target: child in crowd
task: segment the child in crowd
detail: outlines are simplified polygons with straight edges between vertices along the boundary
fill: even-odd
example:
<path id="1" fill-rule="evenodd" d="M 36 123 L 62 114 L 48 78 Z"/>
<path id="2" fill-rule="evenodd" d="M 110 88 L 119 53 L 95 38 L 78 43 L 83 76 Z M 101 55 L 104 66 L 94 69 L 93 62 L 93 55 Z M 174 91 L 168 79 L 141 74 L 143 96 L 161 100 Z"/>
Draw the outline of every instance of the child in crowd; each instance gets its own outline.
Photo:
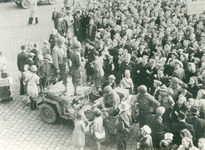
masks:
<path id="1" fill-rule="evenodd" d="M 23 91 L 23 100 L 21 100 L 27 104 L 30 104 L 30 100 L 28 96 L 27 95 L 27 84 L 28 83 L 24 82 L 26 78 L 26 75 L 27 77 L 30 72 L 29 69 L 30 69 L 29 65 L 25 64 L 27 65 L 24 65 L 24 73 L 23 71 L 22 76 L 20 80 L 22 80 L 22 84 L 23 83 L 20 88 L 22 89 L 19 89 Z"/>
<path id="2" fill-rule="evenodd" d="M 103 121 L 102 114 L 100 110 L 101 109 L 96 108 L 94 114 L 95 112 L 95 118 L 92 125 L 91 126 L 91 133 L 93 136 L 96 142 L 97 146 L 97 150 L 100 150 L 101 148 L 101 143 L 104 141 L 105 137 L 105 130 L 103 126 Z"/>
<path id="3" fill-rule="evenodd" d="M 130 77 L 130 70 L 125 70 L 125 77 L 121 80 L 120 85 L 122 88 L 127 89 L 128 89 L 130 93 L 133 93 L 133 89 L 134 87 L 132 79 Z"/>
<path id="4" fill-rule="evenodd" d="M 110 85 L 114 90 L 116 88 L 116 84 L 115 81 L 116 77 L 114 75 L 110 75 L 108 78 L 108 85 Z M 106 86 L 107 86 L 107 85 L 106 84 Z"/>
<path id="5" fill-rule="evenodd" d="M 42 52 L 43 58 L 45 58 L 46 54 L 50 54 L 50 50 L 48 41 L 46 39 L 43 43 L 43 44 Z"/>
<path id="6" fill-rule="evenodd" d="M 82 119 L 83 117 L 82 113 L 80 112 L 78 112 L 76 116 L 76 118 L 74 122 L 75 126 L 74 131 L 73 129 L 72 139 L 73 149 L 84 150 L 85 142 L 85 124 Z"/>

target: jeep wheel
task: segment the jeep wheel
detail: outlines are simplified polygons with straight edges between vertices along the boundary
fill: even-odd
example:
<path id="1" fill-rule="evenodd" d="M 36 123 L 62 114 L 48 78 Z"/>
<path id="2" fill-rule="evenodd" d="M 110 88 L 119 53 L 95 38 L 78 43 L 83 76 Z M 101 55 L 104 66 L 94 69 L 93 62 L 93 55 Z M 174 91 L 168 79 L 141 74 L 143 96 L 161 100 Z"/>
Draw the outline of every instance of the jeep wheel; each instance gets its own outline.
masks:
<path id="1" fill-rule="evenodd" d="M 28 0 L 22 0 L 21 5 L 23 8 L 28 9 L 30 6 L 30 1 Z"/>
<path id="2" fill-rule="evenodd" d="M 40 107 L 40 112 L 41 118 L 42 118 L 44 122 L 51 124 L 56 122 L 57 120 L 57 113 L 55 108 L 53 108 L 55 107 L 48 104 L 42 104 Z"/>
<path id="3" fill-rule="evenodd" d="M 56 3 L 56 0 L 48 0 L 49 4 L 53 4 Z"/>

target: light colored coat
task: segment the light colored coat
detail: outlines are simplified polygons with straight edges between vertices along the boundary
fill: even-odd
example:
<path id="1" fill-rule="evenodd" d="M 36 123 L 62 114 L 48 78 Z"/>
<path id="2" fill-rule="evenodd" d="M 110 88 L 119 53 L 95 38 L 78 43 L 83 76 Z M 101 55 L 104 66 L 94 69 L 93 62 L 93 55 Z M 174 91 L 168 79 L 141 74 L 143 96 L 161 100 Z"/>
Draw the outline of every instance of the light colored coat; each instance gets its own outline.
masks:
<path id="1" fill-rule="evenodd" d="M 37 9 L 37 0 L 30 0 L 30 17 L 33 18 L 37 17 L 36 11 Z"/>

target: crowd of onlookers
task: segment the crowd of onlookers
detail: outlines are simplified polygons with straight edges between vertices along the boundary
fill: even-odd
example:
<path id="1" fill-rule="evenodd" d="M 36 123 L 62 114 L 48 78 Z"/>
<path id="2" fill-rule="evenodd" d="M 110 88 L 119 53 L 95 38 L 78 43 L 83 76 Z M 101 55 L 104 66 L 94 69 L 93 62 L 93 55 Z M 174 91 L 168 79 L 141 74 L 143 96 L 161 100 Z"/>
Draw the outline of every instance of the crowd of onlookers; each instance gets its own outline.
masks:
<path id="1" fill-rule="evenodd" d="M 65 93 L 69 90 L 67 87 L 67 76 L 71 75 L 74 88 L 74 96 L 78 95 L 78 88 L 81 84 L 82 76 L 82 61 L 85 62 L 85 69 L 87 77 L 87 83 L 95 86 L 99 94 L 112 93 L 112 90 L 119 86 L 129 90 L 130 94 L 137 94 L 134 98 L 134 102 L 132 107 L 139 109 L 139 115 L 136 120 L 132 118 L 133 121 L 139 121 L 142 135 L 137 148 L 142 149 L 162 148 L 167 149 L 196 149 L 205 150 L 205 88 L 205 14 L 193 15 L 188 15 L 186 2 L 182 1 L 135 0 L 125 1 L 112 0 L 106 1 L 101 0 L 99 1 L 90 1 L 84 7 L 79 3 L 67 5 L 58 11 L 54 9 L 52 16 L 54 27 L 48 41 L 44 41 L 44 46 L 40 49 L 37 43 L 32 43 L 27 46 L 22 44 L 21 48 L 22 52 L 18 56 L 18 69 L 22 72 L 21 83 L 21 95 L 25 95 L 25 101 L 28 101 L 33 109 L 35 108 L 35 98 L 38 94 L 38 84 L 41 91 L 53 84 L 62 80 L 65 87 Z M 126 149 L 126 139 L 121 137 L 117 140 L 123 148 L 118 147 L 118 149 Z M 130 124 L 124 121 L 128 129 Z M 97 110 L 97 117 L 101 113 Z M 80 122 L 79 127 L 84 123 Z M 79 114 L 78 119 L 82 117 Z M 81 142 L 81 149 L 83 145 Z"/>

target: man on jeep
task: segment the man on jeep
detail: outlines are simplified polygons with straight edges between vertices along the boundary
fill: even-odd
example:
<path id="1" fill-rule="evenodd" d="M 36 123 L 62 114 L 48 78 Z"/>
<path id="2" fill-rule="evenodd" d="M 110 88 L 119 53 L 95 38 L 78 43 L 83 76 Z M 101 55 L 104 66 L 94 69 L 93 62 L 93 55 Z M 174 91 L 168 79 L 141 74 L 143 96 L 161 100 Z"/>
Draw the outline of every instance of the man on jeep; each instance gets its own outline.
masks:
<path id="1" fill-rule="evenodd" d="M 105 87 L 103 91 L 103 99 L 104 105 L 101 107 L 103 107 L 103 111 L 107 112 L 110 116 L 116 116 L 118 113 L 118 107 L 120 103 L 120 98 L 118 94 L 113 90 L 111 86 L 109 86 L 109 85 Z"/>

